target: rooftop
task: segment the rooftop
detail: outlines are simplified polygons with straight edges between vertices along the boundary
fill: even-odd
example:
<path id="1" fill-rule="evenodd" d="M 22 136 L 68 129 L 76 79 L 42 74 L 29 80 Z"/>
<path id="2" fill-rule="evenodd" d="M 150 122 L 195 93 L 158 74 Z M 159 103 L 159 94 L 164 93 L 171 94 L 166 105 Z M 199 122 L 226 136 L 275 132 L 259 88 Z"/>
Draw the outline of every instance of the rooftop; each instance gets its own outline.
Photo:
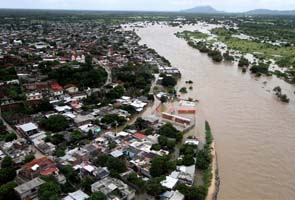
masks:
<path id="1" fill-rule="evenodd" d="M 37 178 L 34 179 L 25 183 L 14 188 L 16 192 L 18 192 L 20 194 L 24 193 L 33 189 L 45 183 L 46 182 L 41 179 L 37 177 Z"/>
<path id="2" fill-rule="evenodd" d="M 38 128 L 34 123 L 30 122 L 31 123 L 27 123 L 19 126 L 24 132 L 27 132 L 38 129 Z"/>

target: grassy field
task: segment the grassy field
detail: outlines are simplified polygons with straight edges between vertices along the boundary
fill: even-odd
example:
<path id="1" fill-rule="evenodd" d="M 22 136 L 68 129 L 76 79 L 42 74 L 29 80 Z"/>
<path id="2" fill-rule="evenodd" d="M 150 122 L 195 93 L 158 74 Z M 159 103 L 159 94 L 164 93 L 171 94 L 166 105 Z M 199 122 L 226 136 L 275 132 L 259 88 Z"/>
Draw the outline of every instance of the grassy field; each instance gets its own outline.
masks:
<path id="1" fill-rule="evenodd" d="M 217 35 L 218 35 L 218 39 L 223 42 L 231 49 L 233 49 L 245 54 L 246 53 L 250 53 L 255 55 L 259 58 L 266 58 L 270 59 L 271 58 L 279 62 L 280 61 L 284 59 L 287 62 L 289 62 L 289 65 L 293 65 L 295 60 L 293 59 L 295 56 L 295 47 L 293 46 L 286 47 L 282 46 L 278 46 L 266 43 L 258 42 L 260 41 L 246 40 L 237 38 L 230 36 L 233 34 L 228 30 L 226 30 L 222 28 L 217 28 L 219 29 L 214 29 L 212 32 Z"/>
<path id="2" fill-rule="evenodd" d="M 208 38 L 208 34 L 203 33 L 196 31 L 193 32 L 189 31 L 185 31 L 180 33 L 179 31 L 176 35 L 178 37 L 188 39 L 206 39 Z"/>

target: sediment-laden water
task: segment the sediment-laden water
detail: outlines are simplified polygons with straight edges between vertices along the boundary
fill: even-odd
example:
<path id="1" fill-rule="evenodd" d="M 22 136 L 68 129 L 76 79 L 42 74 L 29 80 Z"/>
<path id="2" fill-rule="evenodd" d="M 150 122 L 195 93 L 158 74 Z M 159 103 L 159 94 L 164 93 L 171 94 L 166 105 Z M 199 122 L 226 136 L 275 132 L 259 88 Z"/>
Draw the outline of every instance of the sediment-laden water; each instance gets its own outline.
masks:
<path id="1" fill-rule="evenodd" d="M 219 199 L 231 200 L 290 199 L 295 199 L 295 114 L 294 87 L 275 77 L 261 78 L 257 79 L 252 77 L 249 73 L 243 74 L 236 65 L 223 63 L 219 64 L 213 63 L 209 57 L 188 46 L 185 41 L 174 36 L 175 32 L 187 29 L 192 30 L 196 27 L 186 26 L 180 29 L 166 26 L 155 25 L 135 30 L 142 39 L 141 43 L 156 50 L 159 54 L 167 58 L 173 66 L 177 67 L 181 70 L 182 78 L 177 86 L 179 90 L 182 86 L 186 86 L 185 81 L 194 80 L 193 90 L 184 96 L 199 99 L 197 119 L 197 128 L 193 130 L 196 135 L 200 135 L 203 131 L 204 118 L 209 121 L 215 138 L 218 155 L 219 169 L 221 181 Z M 272 93 L 272 89 L 279 84 L 283 88 L 283 93 L 287 93 L 291 100 L 289 104 L 281 103 Z"/>

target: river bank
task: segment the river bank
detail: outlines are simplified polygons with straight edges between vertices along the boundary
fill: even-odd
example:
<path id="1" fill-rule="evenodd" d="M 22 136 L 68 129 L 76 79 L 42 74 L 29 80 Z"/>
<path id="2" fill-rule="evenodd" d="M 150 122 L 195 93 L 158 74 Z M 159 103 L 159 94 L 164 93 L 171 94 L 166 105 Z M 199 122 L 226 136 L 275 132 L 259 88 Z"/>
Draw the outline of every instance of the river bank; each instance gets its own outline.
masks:
<path id="1" fill-rule="evenodd" d="M 209 188 L 208 189 L 208 193 L 206 199 L 207 200 L 217 200 L 219 190 L 220 182 L 218 166 L 217 152 L 216 150 L 215 143 L 214 140 L 211 146 L 212 150 L 212 156 L 211 171 L 212 175 L 211 184 Z"/>

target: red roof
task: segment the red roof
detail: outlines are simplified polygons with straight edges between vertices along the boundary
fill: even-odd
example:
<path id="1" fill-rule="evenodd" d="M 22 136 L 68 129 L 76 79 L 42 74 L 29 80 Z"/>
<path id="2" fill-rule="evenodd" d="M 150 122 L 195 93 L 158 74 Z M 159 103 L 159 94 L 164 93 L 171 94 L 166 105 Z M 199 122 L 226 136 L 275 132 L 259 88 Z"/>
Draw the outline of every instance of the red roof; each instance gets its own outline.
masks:
<path id="1" fill-rule="evenodd" d="M 142 133 L 136 132 L 138 133 L 134 133 L 133 136 L 140 139 L 145 139 L 146 137 L 147 136 Z"/>
<path id="2" fill-rule="evenodd" d="M 59 170 L 55 167 L 51 167 L 47 169 L 42 171 L 40 174 L 43 175 L 49 175 L 53 173 L 54 172 L 58 171 Z"/>
<path id="3" fill-rule="evenodd" d="M 52 84 L 51 82 L 51 89 L 56 91 L 60 91 L 63 90 L 62 86 L 60 86 L 57 82 L 53 82 Z"/>
<path id="4" fill-rule="evenodd" d="M 24 165 L 25 168 L 30 168 L 37 164 L 40 165 L 44 165 L 42 166 L 46 165 L 50 165 L 54 163 L 54 162 L 46 157 L 40 157 L 42 158 L 32 160 L 32 161 Z"/>

